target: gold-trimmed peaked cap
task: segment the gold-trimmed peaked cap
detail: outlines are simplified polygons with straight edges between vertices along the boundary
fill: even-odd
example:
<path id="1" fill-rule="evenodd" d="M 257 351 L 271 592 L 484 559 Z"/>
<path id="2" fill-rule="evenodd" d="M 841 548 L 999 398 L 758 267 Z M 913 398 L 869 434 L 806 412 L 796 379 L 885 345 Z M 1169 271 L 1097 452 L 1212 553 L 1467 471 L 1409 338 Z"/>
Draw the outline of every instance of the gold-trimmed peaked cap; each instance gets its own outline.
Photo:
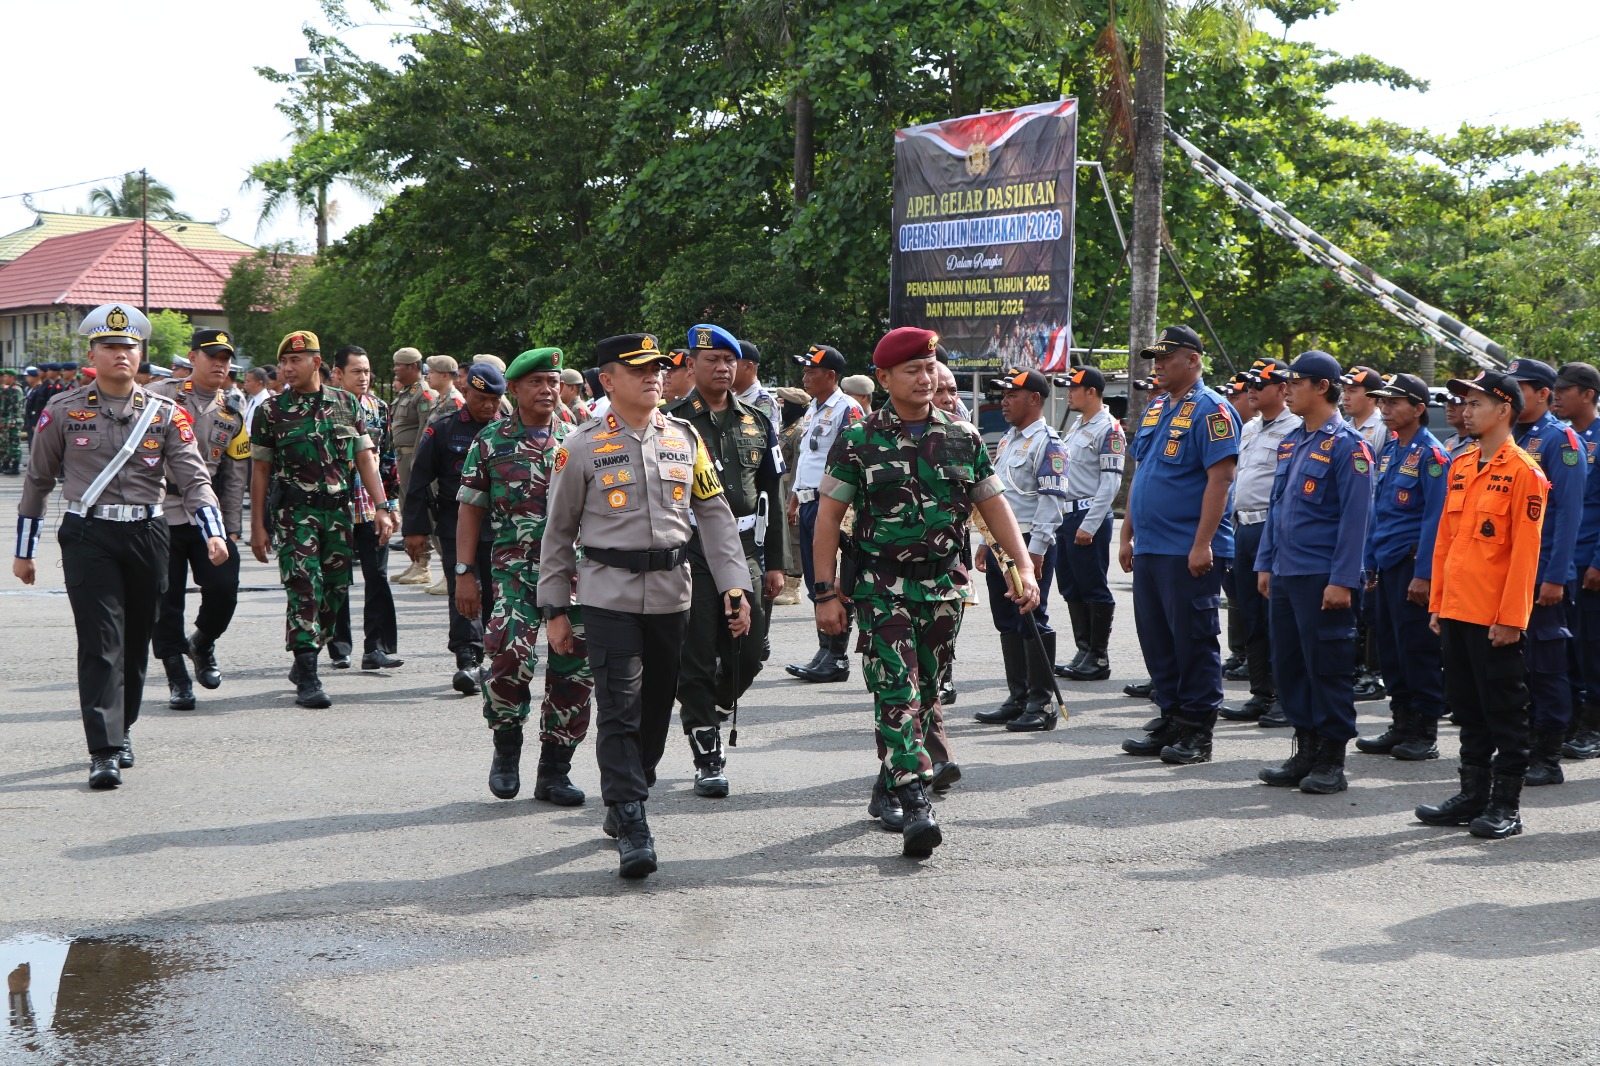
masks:
<path id="1" fill-rule="evenodd" d="M 633 366 L 641 366 L 664 363 L 670 360 L 669 354 L 661 350 L 656 336 L 645 333 L 611 336 L 596 343 L 595 365 L 600 368 L 615 361 Z"/>
<path id="2" fill-rule="evenodd" d="M 106 342 L 119 340 L 134 344 L 150 339 L 151 324 L 148 318 L 137 308 L 130 304 L 101 304 L 89 312 L 80 323 L 79 332 L 93 343 L 97 341 Z"/>

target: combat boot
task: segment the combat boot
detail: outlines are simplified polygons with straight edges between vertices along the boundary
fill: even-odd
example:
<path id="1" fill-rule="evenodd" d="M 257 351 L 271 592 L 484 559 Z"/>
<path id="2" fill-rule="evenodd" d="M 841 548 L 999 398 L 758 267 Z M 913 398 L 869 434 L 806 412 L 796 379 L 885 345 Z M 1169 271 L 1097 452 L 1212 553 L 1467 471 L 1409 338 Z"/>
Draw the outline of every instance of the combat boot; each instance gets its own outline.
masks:
<path id="1" fill-rule="evenodd" d="M 469 646 L 456 649 L 455 654 L 457 669 L 452 679 L 452 688 L 465 696 L 471 696 L 478 692 L 476 661 L 473 648 Z"/>
<path id="2" fill-rule="evenodd" d="M 893 790 L 903 810 L 903 848 L 902 853 L 905 857 L 926 858 L 942 843 L 942 834 L 921 781 L 915 780 Z"/>
<path id="3" fill-rule="evenodd" d="M 706 798 L 723 798 L 729 794 L 729 783 L 725 771 L 725 757 L 719 726 L 710 726 L 692 729 L 689 738 L 693 758 L 696 768 L 694 791 L 696 795 Z"/>
<path id="4" fill-rule="evenodd" d="M 1055 633 L 1039 634 L 1040 640 L 1024 642 L 1027 680 L 1027 701 L 1022 714 L 1004 727 L 1011 732 L 1048 731 L 1055 729 L 1058 723 L 1058 714 L 1055 706 L 1051 675 L 1056 639 Z"/>
<path id="5" fill-rule="evenodd" d="M 586 798 L 584 792 L 572 784 L 569 777 L 574 748 L 561 744 L 546 741 L 542 743 L 533 797 L 557 806 L 570 807 L 582 805 Z"/>
<path id="6" fill-rule="evenodd" d="M 812 660 L 804 664 L 790 664 L 785 667 L 786 672 L 795 677 L 802 679 L 809 679 L 808 675 L 822 669 L 831 656 L 831 636 L 818 628 L 817 632 L 818 642 L 818 648 Z"/>
<path id="7" fill-rule="evenodd" d="M 222 683 L 215 652 L 215 639 L 196 629 L 189 639 L 186 648 L 186 654 L 193 662 L 195 669 L 195 677 L 201 686 L 209 690 L 216 690 Z"/>
<path id="8" fill-rule="evenodd" d="M 899 798 L 888 786 L 887 768 L 880 766 L 879 772 L 874 784 L 867 809 L 870 817 L 878 820 L 885 831 L 902 832 L 904 824 L 904 812 Z"/>
<path id="9" fill-rule="evenodd" d="M 524 740 L 524 733 L 521 726 L 507 729 L 496 729 L 492 731 L 493 754 L 489 776 L 489 789 L 494 796 L 501 799 L 512 799 L 520 793 L 520 756 Z"/>
<path id="10" fill-rule="evenodd" d="M 1172 740 L 1159 751 L 1162 762 L 1174 765 L 1187 765 L 1211 761 L 1212 756 L 1213 730 L 1212 720 L 1198 721 L 1173 718 L 1177 727 Z"/>
<path id="11" fill-rule="evenodd" d="M 974 716 L 975 721 L 987 724 L 1002 724 L 1010 722 L 1021 716 L 1026 707 L 1028 690 L 1027 679 L 1027 658 L 1022 636 L 1018 633 L 1002 632 L 999 636 L 1008 697 L 1002 704 L 991 710 L 977 712 Z"/>
<path id="12" fill-rule="evenodd" d="M 1403 742 L 1396 744 L 1390 753 L 1393 758 L 1405 761 L 1424 761 L 1438 758 L 1440 754 L 1437 744 L 1437 719 L 1431 715 L 1413 711 L 1409 713 L 1409 731 Z"/>
<path id="13" fill-rule="evenodd" d="M 131 726 L 124 729 L 124 738 L 117 755 L 117 764 L 120 769 L 127 769 L 135 766 L 135 756 L 131 738 Z"/>
<path id="14" fill-rule="evenodd" d="M 162 660 L 166 673 L 169 686 L 169 709 L 178 710 L 193 710 L 196 705 L 196 700 L 184 655 L 169 656 Z"/>
<path id="15" fill-rule="evenodd" d="M 1219 710 L 1219 717 L 1231 721 L 1257 721 L 1266 713 L 1272 709 L 1276 701 L 1274 697 L 1263 694 L 1253 694 L 1250 699 L 1236 708 L 1225 706 Z"/>
<path id="16" fill-rule="evenodd" d="M 1258 771 L 1258 778 L 1267 785 L 1277 787 L 1298 787 L 1312 768 L 1317 738 L 1311 730 L 1296 728 L 1293 735 L 1291 757 L 1280 767 L 1266 767 Z"/>
<path id="17" fill-rule="evenodd" d="M 1532 736 L 1528 768 L 1523 777 L 1525 784 L 1531 787 L 1564 783 L 1564 774 L 1560 765 L 1560 750 L 1563 739 L 1563 732 L 1535 732 Z"/>
<path id="18" fill-rule="evenodd" d="M 1387 695 L 1387 689 L 1380 675 L 1370 671 L 1363 670 L 1357 674 L 1353 688 L 1353 697 L 1356 702 L 1367 702 L 1381 700 Z"/>
<path id="19" fill-rule="evenodd" d="M 1068 601 L 1067 607 L 1077 653 L 1069 663 L 1053 665 L 1053 672 L 1060 677 L 1068 677 L 1083 668 L 1085 660 L 1090 654 L 1090 632 L 1088 604 L 1082 602 Z"/>
<path id="20" fill-rule="evenodd" d="M 1143 756 L 1159 756 L 1163 749 L 1178 736 L 1178 720 L 1169 716 L 1163 716 L 1153 722 L 1157 723 L 1154 729 L 1148 728 L 1151 723 L 1146 723 L 1147 731 L 1143 737 L 1126 739 L 1121 742 L 1122 749 L 1129 754 Z"/>
<path id="21" fill-rule="evenodd" d="M 427 585 L 431 582 L 430 569 L 430 558 L 429 554 L 424 554 L 417 559 L 411 562 L 408 568 L 402 573 L 396 577 L 391 579 L 391 584 L 404 585 Z"/>
<path id="22" fill-rule="evenodd" d="M 92 755 L 88 783 L 89 788 L 96 790 L 106 790 L 118 788 L 123 781 L 117 765 L 117 752 Z"/>
<path id="23" fill-rule="evenodd" d="M 1520 814 L 1520 796 L 1524 782 L 1522 778 L 1512 775 L 1494 775 L 1487 807 L 1481 815 L 1471 821 L 1468 831 L 1474 836 L 1487 839 L 1502 839 L 1519 834 L 1524 830 Z"/>
<path id="24" fill-rule="evenodd" d="M 1269 708 L 1257 720 L 1257 726 L 1261 728 L 1291 728 L 1292 724 L 1287 718 L 1283 710 L 1281 702 L 1274 697 Z"/>
<path id="25" fill-rule="evenodd" d="M 1349 787 L 1344 770 L 1347 741 L 1315 736 L 1312 768 L 1299 784 L 1300 790 L 1305 793 L 1327 795 L 1345 791 Z"/>
<path id="26" fill-rule="evenodd" d="M 1362 753 L 1386 755 L 1392 754 L 1396 746 L 1409 739 L 1411 728 L 1411 712 L 1396 705 L 1392 710 L 1391 724 L 1386 731 L 1372 738 L 1358 737 L 1355 741 L 1356 749 Z"/>
<path id="27" fill-rule="evenodd" d="M 799 578 L 785 576 L 784 588 L 773 600 L 773 605 L 796 605 L 800 604 L 799 583 Z"/>
<path id="28" fill-rule="evenodd" d="M 930 779 L 927 784 L 928 789 L 940 793 L 947 791 L 961 779 L 961 768 L 957 762 L 951 761 L 933 763 Z"/>
<path id="29" fill-rule="evenodd" d="M 313 649 L 295 652 L 295 674 L 296 694 L 295 703 L 300 706 L 312 709 L 323 709 L 331 706 L 331 700 L 322 687 L 318 675 L 318 662 L 319 652 Z"/>
<path id="30" fill-rule="evenodd" d="M 1590 703 L 1582 703 L 1574 710 L 1572 727 L 1561 749 L 1562 758 L 1585 760 L 1600 756 L 1600 706 Z"/>
<path id="31" fill-rule="evenodd" d="M 643 878 L 657 870 L 657 859 L 654 840 L 646 820 L 644 801 L 630 801 L 613 807 L 619 858 L 619 875 L 631 879 Z"/>
<path id="32" fill-rule="evenodd" d="M 1491 770 L 1487 767 L 1460 766 L 1459 771 L 1461 787 L 1459 792 L 1439 805 L 1418 805 L 1414 811 L 1415 817 L 1422 823 L 1433 826 L 1465 826 L 1484 813 L 1488 805 L 1491 785 Z"/>
<path id="33" fill-rule="evenodd" d="M 1108 649 L 1115 609 L 1113 604 L 1091 603 L 1087 605 L 1089 628 L 1089 651 L 1078 666 L 1066 675 L 1071 681 L 1095 681 L 1108 679 L 1111 673 L 1109 664 Z"/>

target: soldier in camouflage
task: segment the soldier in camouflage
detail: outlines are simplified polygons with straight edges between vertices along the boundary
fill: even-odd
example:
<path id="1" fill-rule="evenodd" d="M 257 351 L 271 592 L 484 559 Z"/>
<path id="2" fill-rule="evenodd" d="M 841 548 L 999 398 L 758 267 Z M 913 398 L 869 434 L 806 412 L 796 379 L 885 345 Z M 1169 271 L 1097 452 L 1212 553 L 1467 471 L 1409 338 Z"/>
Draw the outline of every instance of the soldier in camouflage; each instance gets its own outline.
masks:
<path id="1" fill-rule="evenodd" d="M 476 437 L 467 451 L 458 491 L 457 544 L 476 544 L 485 515 L 492 522 L 491 571 L 497 599 L 484 636 L 490 676 L 484 685 L 484 715 L 493 734 L 494 753 L 488 787 L 497 798 L 512 799 L 520 792 L 520 761 L 541 623 L 536 594 L 551 472 L 560 443 L 571 431 L 571 425 L 557 417 L 562 351 L 556 347 L 522 352 L 507 369 L 508 384 L 516 402 L 516 413 L 493 422 Z M 581 805 L 586 797 L 569 779 L 573 753 L 588 731 L 594 680 L 587 657 L 582 612 L 575 599 L 568 613 L 573 632 L 573 647 L 564 653 L 551 650 L 545 674 L 545 692 L 539 721 L 541 749 L 533 797 L 561 806 Z M 465 573 L 455 579 L 458 613 L 469 618 L 478 615 L 480 593 L 475 574 Z"/>
<path id="2" fill-rule="evenodd" d="M 289 678 L 296 686 L 296 704 L 320 709 L 332 705 L 316 674 L 319 651 L 333 636 L 340 607 L 348 593 L 352 567 L 352 504 L 350 490 L 356 471 L 376 510 L 375 527 L 380 543 L 393 533 L 395 503 L 388 498 L 378 468 L 377 454 L 359 404 L 349 393 L 322 385 L 320 344 L 315 334 L 301 329 L 285 336 L 278 349 L 279 370 L 287 385 L 283 393 L 259 406 L 251 429 L 252 487 L 252 553 L 259 562 L 267 562 L 269 546 L 277 551 L 281 577 L 287 593 L 286 646 L 296 659 Z M 269 545 L 265 516 L 272 511 L 277 543 Z"/>
<path id="3" fill-rule="evenodd" d="M 813 554 L 817 580 L 813 588 L 818 628 L 827 633 L 841 633 L 846 625 L 845 598 L 851 599 L 859 620 L 863 672 L 874 697 L 877 729 L 887 748 L 868 812 L 877 817 L 890 789 L 902 807 L 903 855 L 924 858 L 943 840 L 923 786 L 933 772 L 923 738 L 938 699 L 938 688 L 952 658 L 968 576 L 961 552 L 969 538 L 969 512 L 975 506 L 1021 572 L 1023 593 L 1007 592 L 1021 611 L 1031 611 L 1040 601 L 1030 556 L 976 428 L 934 408 L 936 333 L 903 326 L 883 336 L 872 358 L 890 403 L 844 429 L 832 447 L 823 481 Z M 857 513 L 854 535 L 845 547 L 846 575 L 836 586 L 833 562 L 845 509 L 854 503 Z"/>
<path id="4" fill-rule="evenodd" d="M 15 369 L 7 367 L 0 371 L 0 474 L 15 476 L 20 475 L 21 446 L 24 424 L 24 406 L 26 398 L 23 390 L 16 382 Z"/>

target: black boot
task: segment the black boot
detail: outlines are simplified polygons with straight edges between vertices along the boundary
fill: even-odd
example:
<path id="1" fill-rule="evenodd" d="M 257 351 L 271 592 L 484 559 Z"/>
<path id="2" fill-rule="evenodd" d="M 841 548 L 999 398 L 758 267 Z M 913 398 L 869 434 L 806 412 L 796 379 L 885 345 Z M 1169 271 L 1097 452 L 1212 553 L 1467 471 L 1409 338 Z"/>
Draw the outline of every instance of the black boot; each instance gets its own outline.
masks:
<path id="1" fill-rule="evenodd" d="M 719 726 L 710 726 L 692 729 L 689 738 L 693 760 L 696 767 L 694 790 L 696 795 L 707 798 L 723 798 L 729 794 L 729 784 L 725 769 L 725 756 Z"/>
<path id="2" fill-rule="evenodd" d="M 1144 756 L 1158 756 L 1164 748 L 1176 738 L 1178 729 L 1177 719 L 1167 716 L 1159 718 L 1157 728 L 1147 730 L 1143 737 L 1125 739 L 1121 744 L 1122 749 L 1129 754 Z"/>
<path id="3" fill-rule="evenodd" d="M 135 756 L 131 738 L 131 726 L 124 729 L 124 738 L 117 756 L 117 764 L 120 769 L 127 769 L 135 766 Z"/>
<path id="4" fill-rule="evenodd" d="M 542 743 L 533 797 L 557 806 L 570 807 L 581 805 L 585 802 L 585 793 L 572 784 L 569 777 L 574 748 L 549 741 Z"/>
<path id="5" fill-rule="evenodd" d="M 472 646 L 457 648 L 455 654 L 457 669 L 452 679 L 452 688 L 465 696 L 470 696 L 478 693 L 477 674 L 477 664 Z"/>
<path id="6" fill-rule="evenodd" d="M 1396 744 L 1391 752 L 1392 757 L 1404 761 L 1424 761 L 1438 758 L 1440 754 L 1437 744 L 1437 720 L 1433 715 L 1409 711 L 1408 732 L 1403 742 Z"/>
<path id="7" fill-rule="evenodd" d="M 1123 687 L 1123 694 L 1131 698 L 1142 699 L 1151 699 L 1153 694 L 1153 683 L 1148 679 L 1142 682 L 1133 682 Z"/>
<path id="8" fill-rule="evenodd" d="M 1219 711 L 1219 717 L 1232 721 L 1256 721 L 1273 708 L 1276 702 L 1274 697 L 1263 694 L 1253 694 L 1249 700 L 1237 707 L 1224 706 Z"/>
<path id="9" fill-rule="evenodd" d="M 999 634 L 1008 698 L 995 709 L 977 712 L 974 716 L 974 720 L 988 724 L 1003 724 L 1014 720 L 1023 713 L 1027 700 L 1027 658 L 1021 634 L 1004 632 Z"/>
<path id="10" fill-rule="evenodd" d="M 295 652 L 296 697 L 295 703 L 300 706 L 313 709 L 323 709 L 331 706 L 331 700 L 322 688 L 317 672 L 319 652 L 313 649 Z"/>
<path id="11" fill-rule="evenodd" d="M 1459 792 L 1439 805 L 1418 805 L 1414 812 L 1418 821 L 1431 826 L 1458 826 L 1468 824 L 1484 813 L 1488 805 L 1491 784 L 1491 770 L 1487 767 L 1460 766 L 1459 771 L 1461 787 Z"/>
<path id="12" fill-rule="evenodd" d="M 1090 649 L 1080 666 L 1067 675 L 1071 681 L 1095 681 L 1108 679 L 1110 675 L 1108 649 L 1115 609 L 1114 604 L 1090 603 L 1087 607 L 1089 615 Z"/>
<path id="13" fill-rule="evenodd" d="M 492 730 L 493 755 L 489 775 L 489 789 L 494 796 L 501 799 L 512 799 L 520 793 L 520 756 L 524 740 L 524 730 L 520 727 L 505 729 Z"/>
<path id="14" fill-rule="evenodd" d="M 919 780 L 893 789 L 903 810 L 903 856 L 923 859 L 931 855 L 933 850 L 942 843 L 942 834 L 923 786 Z"/>
<path id="15" fill-rule="evenodd" d="M 1311 730 L 1296 728 L 1293 735 L 1291 757 L 1280 767 L 1267 767 L 1258 771 L 1258 778 L 1267 785 L 1278 787 L 1298 787 L 1312 768 L 1317 738 Z"/>
<path id="16" fill-rule="evenodd" d="M 1067 607 L 1077 653 L 1070 662 L 1064 665 L 1054 665 L 1053 670 L 1056 676 L 1069 677 L 1075 672 L 1081 670 L 1090 653 L 1090 629 L 1088 603 L 1068 600 Z"/>
<path id="17" fill-rule="evenodd" d="M 1059 716 L 1055 705 L 1051 671 L 1056 643 L 1056 633 L 1042 633 L 1039 640 L 1024 640 L 1027 693 L 1026 703 L 1022 714 L 1004 726 L 1010 732 L 1050 731 L 1056 728 Z"/>
<path id="18" fill-rule="evenodd" d="M 654 840 L 646 820 L 644 801 L 630 801 L 613 806 L 619 857 L 619 873 L 621 877 L 633 879 L 643 878 L 657 870 L 657 859 Z"/>
<path id="19" fill-rule="evenodd" d="M 1571 728 L 1561 750 L 1562 758 L 1585 760 L 1600 756 L 1600 707 L 1589 702 L 1577 706 L 1574 710 Z"/>
<path id="20" fill-rule="evenodd" d="M 1299 787 L 1303 793 L 1328 795 L 1344 791 L 1349 787 L 1344 771 L 1347 741 L 1316 736 L 1312 769 L 1302 780 Z"/>
<path id="21" fill-rule="evenodd" d="M 1162 762 L 1174 765 L 1187 765 L 1211 761 L 1212 755 L 1213 719 L 1198 721 L 1174 718 L 1176 729 L 1173 739 L 1161 749 L 1159 754 Z"/>
<path id="22" fill-rule="evenodd" d="M 178 710 L 193 710 L 196 705 L 196 700 L 184 655 L 175 655 L 162 660 L 169 685 L 169 709 Z"/>
<path id="23" fill-rule="evenodd" d="M 904 812 L 899 798 L 887 785 L 887 768 L 880 766 L 879 772 L 874 784 L 869 801 L 868 810 L 869 816 L 878 820 L 885 831 L 902 832 L 904 824 Z"/>
<path id="24" fill-rule="evenodd" d="M 1474 836 L 1487 839 L 1501 839 L 1519 834 L 1524 830 L 1520 814 L 1520 796 L 1524 782 L 1522 778 L 1512 775 L 1494 775 L 1488 803 L 1483 813 L 1470 822 L 1469 831 Z"/>
<path id="25" fill-rule="evenodd" d="M 1534 732 L 1531 739 L 1528 768 L 1523 779 L 1528 787 L 1562 784 L 1565 778 L 1560 765 L 1560 751 L 1565 732 Z"/>
<path id="26" fill-rule="evenodd" d="M 812 660 L 804 664 L 790 664 L 785 667 L 786 671 L 792 676 L 803 679 L 807 679 L 807 675 L 823 668 L 831 656 L 830 636 L 818 628 L 818 649 Z"/>
<path id="27" fill-rule="evenodd" d="M 96 790 L 116 789 L 123 781 L 118 766 L 117 752 L 112 751 L 92 755 L 88 783 L 89 788 Z"/>
<path id="28" fill-rule="evenodd" d="M 1385 732 L 1372 738 L 1358 737 L 1355 741 L 1356 749 L 1362 753 L 1384 755 L 1391 754 L 1396 746 L 1409 739 L 1411 728 L 1411 712 L 1399 706 L 1393 706 L 1391 724 Z"/>
<path id="29" fill-rule="evenodd" d="M 215 639 L 196 629 L 189 639 L 185 652 L 194 664 L 196 679 L 203 688 L 210 690 L 218 689 L 222 681 L 216 658 Z"/>
<path id="30" fill-rule="evenodd" d="M 1292 724 L 1287 718 L 1283 710 L 1281 702 L 1274 696 L 1271 701 L 1271 705 L 1260 717 L 1257 721 L 1258 728 L 1291 728 Z"/>

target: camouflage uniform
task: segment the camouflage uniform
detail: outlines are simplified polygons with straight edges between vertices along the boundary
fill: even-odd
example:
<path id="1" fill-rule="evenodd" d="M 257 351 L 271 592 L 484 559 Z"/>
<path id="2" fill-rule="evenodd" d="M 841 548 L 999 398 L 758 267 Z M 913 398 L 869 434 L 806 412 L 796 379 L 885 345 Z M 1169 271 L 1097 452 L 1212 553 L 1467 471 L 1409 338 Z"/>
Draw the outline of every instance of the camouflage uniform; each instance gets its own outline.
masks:
<path id="1" fill-rule="evenodd" d="M 484 715 L 492 729 L 521 729 L 530 713 L 530 683 L 533 677 L 541 619 L 536 597 L 541 547 L 545 533 L 549 482 L 558 444 L 572 431 L 569 425 L 557 418 L 548 432 L 532 431 L 516 414 L 489 424 L 470 445 L 463 467 L 457 501 L 485 509 L 492 524 L 491 570 L 497 598 L 484 638 L 491 675 L 484 687 Z M 590 724 L 593 677 L 588 661 L 581 607 L 575 601 L 568 613 L 574 632 L 573 654 L 563 655 L 551 649 L 539 726 L 541 742 L 574 747 L 582 741 Z"/>
<path id="2" fill-rule="evenodd" d="M 290 389 L 259 406 L 251 430 L 251 459 L 271 464 L 270 502 L 281 578 L 287 592 L 286 647 L 291 652 L 320 650 L 332 637 L 352 579 L 352 504 L 350 488 L 355 476 L 355 455 L 374 448 L 362 409 L 352 394 L 326 386 L 309 395 Z"/>
<path id="3" fill-rule="evenodd" d="M 21 387 L 14 384 L 9 386 L 0 386 L 0 473 L 18 474 L 20 465 L 24 415 L 25 394 Z"/>
<path id="4" fill-rule="evenodd" d="M 841 592 L 852 600 L 861 624 L 857 649 L 868 686 L 873 693 L 876 725 L 887 751 L 884 761 L 892 788 L 930 777 L 931 763 L 923 742 L 938 703 L 939 679 L 950 666 L 961 619 L 961 602 L 970 579 L 961 555 L 969 537 L 968 519 L 972 506 L 1004 491 L 976 429 L 934 408 L 919 439 L 912 436 L 890 405 L 844 428 L 834 444 L 819 491 L 856 509 L 855 531 L 844 551 L 857 570 L 849 587 L 841 580 Z"/>

